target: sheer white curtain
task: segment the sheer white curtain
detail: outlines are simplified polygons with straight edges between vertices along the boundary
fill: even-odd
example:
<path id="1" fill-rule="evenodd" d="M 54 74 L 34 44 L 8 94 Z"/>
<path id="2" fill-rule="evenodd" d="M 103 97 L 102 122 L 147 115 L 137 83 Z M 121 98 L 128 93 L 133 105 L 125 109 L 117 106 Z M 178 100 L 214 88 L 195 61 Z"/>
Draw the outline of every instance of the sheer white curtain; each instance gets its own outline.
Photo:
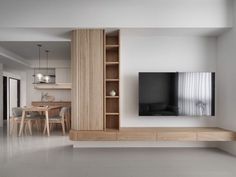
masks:
<path id="1" fill-rule="evenodd" d="M 212 103 L 212 74 L 207 72 L 200 72 L 202 73 L 194 72 L 190 72 L 186 73 L 179 73 L 178 76 L 178 99 L 179 115 L 201 116 L 205 115 L 210 117 L 211 113 Z"/>

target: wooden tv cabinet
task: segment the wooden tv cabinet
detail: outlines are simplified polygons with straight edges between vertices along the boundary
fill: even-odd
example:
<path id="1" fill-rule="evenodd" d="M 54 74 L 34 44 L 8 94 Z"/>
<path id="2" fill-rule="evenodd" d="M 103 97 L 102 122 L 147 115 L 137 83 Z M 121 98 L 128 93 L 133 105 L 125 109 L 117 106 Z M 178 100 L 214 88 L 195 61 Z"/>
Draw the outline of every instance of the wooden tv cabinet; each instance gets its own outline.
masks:
<path id="1" fill-rule="evenodd" d="M 116 131 L 112 130 L 112 131 L 106 130 L 108 131 L 82 131 L 70 130 L 70 140 L 75 141 L 236 141 L 236 133 L 232 131 L 223 129 L 216 127 L 208 127 L 200 128 L 190 127 L 178 128 L 163 127 L 159 128 L 122 128 Z"/>

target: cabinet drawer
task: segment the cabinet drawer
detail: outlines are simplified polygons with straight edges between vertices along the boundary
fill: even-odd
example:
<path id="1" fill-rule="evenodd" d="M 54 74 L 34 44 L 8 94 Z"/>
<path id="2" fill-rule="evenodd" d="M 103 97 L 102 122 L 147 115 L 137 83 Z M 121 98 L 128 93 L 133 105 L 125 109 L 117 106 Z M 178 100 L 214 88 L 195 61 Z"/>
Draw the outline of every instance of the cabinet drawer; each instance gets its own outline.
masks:
<path id="1" fill-rule="evenodd" d="M 195 132 L 158 132 L 157 136 L 157 140 L 160 141 L 196 141 L 197 137 Z"/>
<path id="2" fill-rule="evenodd" d="M 118 140 L 123 141 L 121 140 L 126 141 L 155 141 L 156 139 L 156 133 L 154 132 L 136 132 L 129 131 L 125 132 L 119 132 L 117 138 Z"/>
<path id="3" fill-rule="evenodd" d="M 232 141 L 236 140 L 236 137 L 234 132 L 198 132 L 197 137 L 198 141 Z"/>
<path id="4" fill-rule="evenodd" d="M 96 131 L 77 131 L 77 135 L 76 137 L 78 141 L 103 141 L 101 140 L 108 141 L 115 141 L 117 140 L 117 136 L 116 132 L 112 132 Z"/>

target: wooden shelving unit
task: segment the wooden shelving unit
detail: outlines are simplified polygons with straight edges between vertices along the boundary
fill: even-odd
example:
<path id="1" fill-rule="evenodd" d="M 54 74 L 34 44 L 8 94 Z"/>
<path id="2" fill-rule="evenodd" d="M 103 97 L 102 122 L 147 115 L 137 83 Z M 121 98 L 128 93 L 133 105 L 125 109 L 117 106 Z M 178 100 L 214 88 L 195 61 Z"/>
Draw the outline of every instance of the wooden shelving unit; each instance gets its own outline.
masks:
<path id="1" fill-rule="evenodd" d="M 120 82 L 119 84 L 120 78 L 120 52 L 119 54 L 120 48 L 120 39 L 119 30 L 115 31 L 109 32 L 104 31 L 104 130 L 107 131 L 116 131 L 120 129 L 120 87 Z M 110 93 L 113 89 L 116 93 L 117 94 L 115 96 L 111 96 Z"/>

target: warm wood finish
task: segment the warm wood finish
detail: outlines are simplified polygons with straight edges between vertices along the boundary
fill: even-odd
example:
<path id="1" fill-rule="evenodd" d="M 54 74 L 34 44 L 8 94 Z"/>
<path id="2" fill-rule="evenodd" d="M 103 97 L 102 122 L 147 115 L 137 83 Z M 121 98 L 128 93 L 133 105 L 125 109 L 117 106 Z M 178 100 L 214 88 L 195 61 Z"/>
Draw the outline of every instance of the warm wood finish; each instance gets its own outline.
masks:
<path id="1" fill-rule="evenodd" d="M 79 29 L 73 31 L 72 36 L 72 100 L 72 128 L 76 130 L 103 130 L 103 69 L 103 46 L 103 30 L 97 29 Z"/>
<path id="2" fill-rule="evenodd" d="M 115 141 L 117 139 L 117 135 L 116 132 L 111 132 L 113 131 L 109 132 L 99 131 L 80 131 L 80 133 L 78 133 L 73 130 L 70 131 L 71 135 L 70 138 L 76 138 L 77 141 L 103 141 L 101 140 L 110 141 Z"/>
<path id="3" fill-rule="evenodd" d="M 105 131 L 106 129 L 113 130 L 119 130 L 120 126 L 120 92 L 119 94 L 120 88 L 120 62 L 119 55 L 120 40 L 119 31 L 116 31 L 110 34 L 104 34 L 104 87 L 104 119 Z M 113 89 L 116 92 L 116 96 L 110 96 L 110 93 Z"/>
<path id="4" fill-rule="evenodd" d="M 113 135 L 113 139 L 115 137 L 117 138 L 112 140 L 121 141 L 176 141 L 236 141 L 236 133 L 232 131 L 219 128 L 216 127 L 212 128 L 196 128 L 192 127 L 188 128 L 173 128 L 163 127 L 161 128 L 123 128 L 118 131 L 111 131 L 115 129 L 114 128 L 110 129 L 108 127 L 106 132 L 105 130 L 102 134 L 103 139 L 101 140 L 106 140 L 105 135 L 105 133 L 109 137 L 111 132 L 116 135 Z M 100 140 L 100 138 L 98 138 L 94 137 L 94 134 L 101 132 L 99 131 L 94 131 L 92 132 L 92 136 L 89 132 L 79 131 L 72 130 L 70 133 L 70 139 L 74 141 L 83 140 L 91 140 L 90 137 L 94 140 Z"/>
<path id="5" fill-rule="evenodd" d="M 160 141 L 196 141 L 196 138 L 197 136 L 195 132 L 184 132 L 186 131 L 181 132 L 177 132 L 173 131 L 174 132 L 158 132 L 157 135 L 157 140 Z"/>
<path id="6" fill-rule="evenodd" d="M 69 101 L 54 101 L 50 102 L 44 101 L 34 101 L 30 104 L 32 104 L 32 106 L 37 106 L 35 107 L 44 106 L 55 106 L 66 107 L 71 108 L 71 102 Z M 66 116 L 65 120 L 66 122 L 66 126 L 68 130 L 70 129 L 71 119 L 71 115 L 70 110 Z M 54 109 L 49 112 L 49 117 L 56 116 L 54 115 L 59 115 L 60 110 L 58 109 Z"/>
<path id="7" fill-rule="evenodd" d="M 197 135 L 197 140 L 200 141 L 231 141 L 232 139 L 236 140 L 236 134 L 233 132 L 217 131 L 213 131 L 215 132 L 198 132 Z"/>
<path id="8" fill-rule="evenodd" d="M 50 102 L 40 101 L 32 101 L 32 106 L 39 106 L 37 107 L 42 106 L 56 106 L 67 107 L 71 107 L 71 102 L 69 101 L 54 101 Z"/>
<path id="9" fill-rule="evenodd" d="M 117 138 L 118 141 L 155 141 L 156 139 L 156 132 L 154 131 L 144 131 L 140 132 L 132 131 L 122 131 L 118 133 Z"/>
<path id="10" fill-rule="evenodd" d="M 59 109 L 62 107 L 60 106 L 47 106 L 41 107 L 31 106 L 29 107 L 24 107 L 22 112 L 22 116 L 20 125 L 19 136 L 23 135 L 22 134 L 23 128 L 24 128 L 24 124 L 26 116 L 26 113 L 29 112 L 35 112 L 44 113 L 45 117 L 45 130 L 47 130 L 47 135 L 50 136 L 49 123 L 49 112 L 50 110 Z M 32 132 L 31 133 L 32 135 Z"/>
<path id="11" fill-rule="evenodd" d="M 35 84 L 34 88 L 40 90 L 71 90 L 71 83 L 59 83 L 55 84 Z"/>

